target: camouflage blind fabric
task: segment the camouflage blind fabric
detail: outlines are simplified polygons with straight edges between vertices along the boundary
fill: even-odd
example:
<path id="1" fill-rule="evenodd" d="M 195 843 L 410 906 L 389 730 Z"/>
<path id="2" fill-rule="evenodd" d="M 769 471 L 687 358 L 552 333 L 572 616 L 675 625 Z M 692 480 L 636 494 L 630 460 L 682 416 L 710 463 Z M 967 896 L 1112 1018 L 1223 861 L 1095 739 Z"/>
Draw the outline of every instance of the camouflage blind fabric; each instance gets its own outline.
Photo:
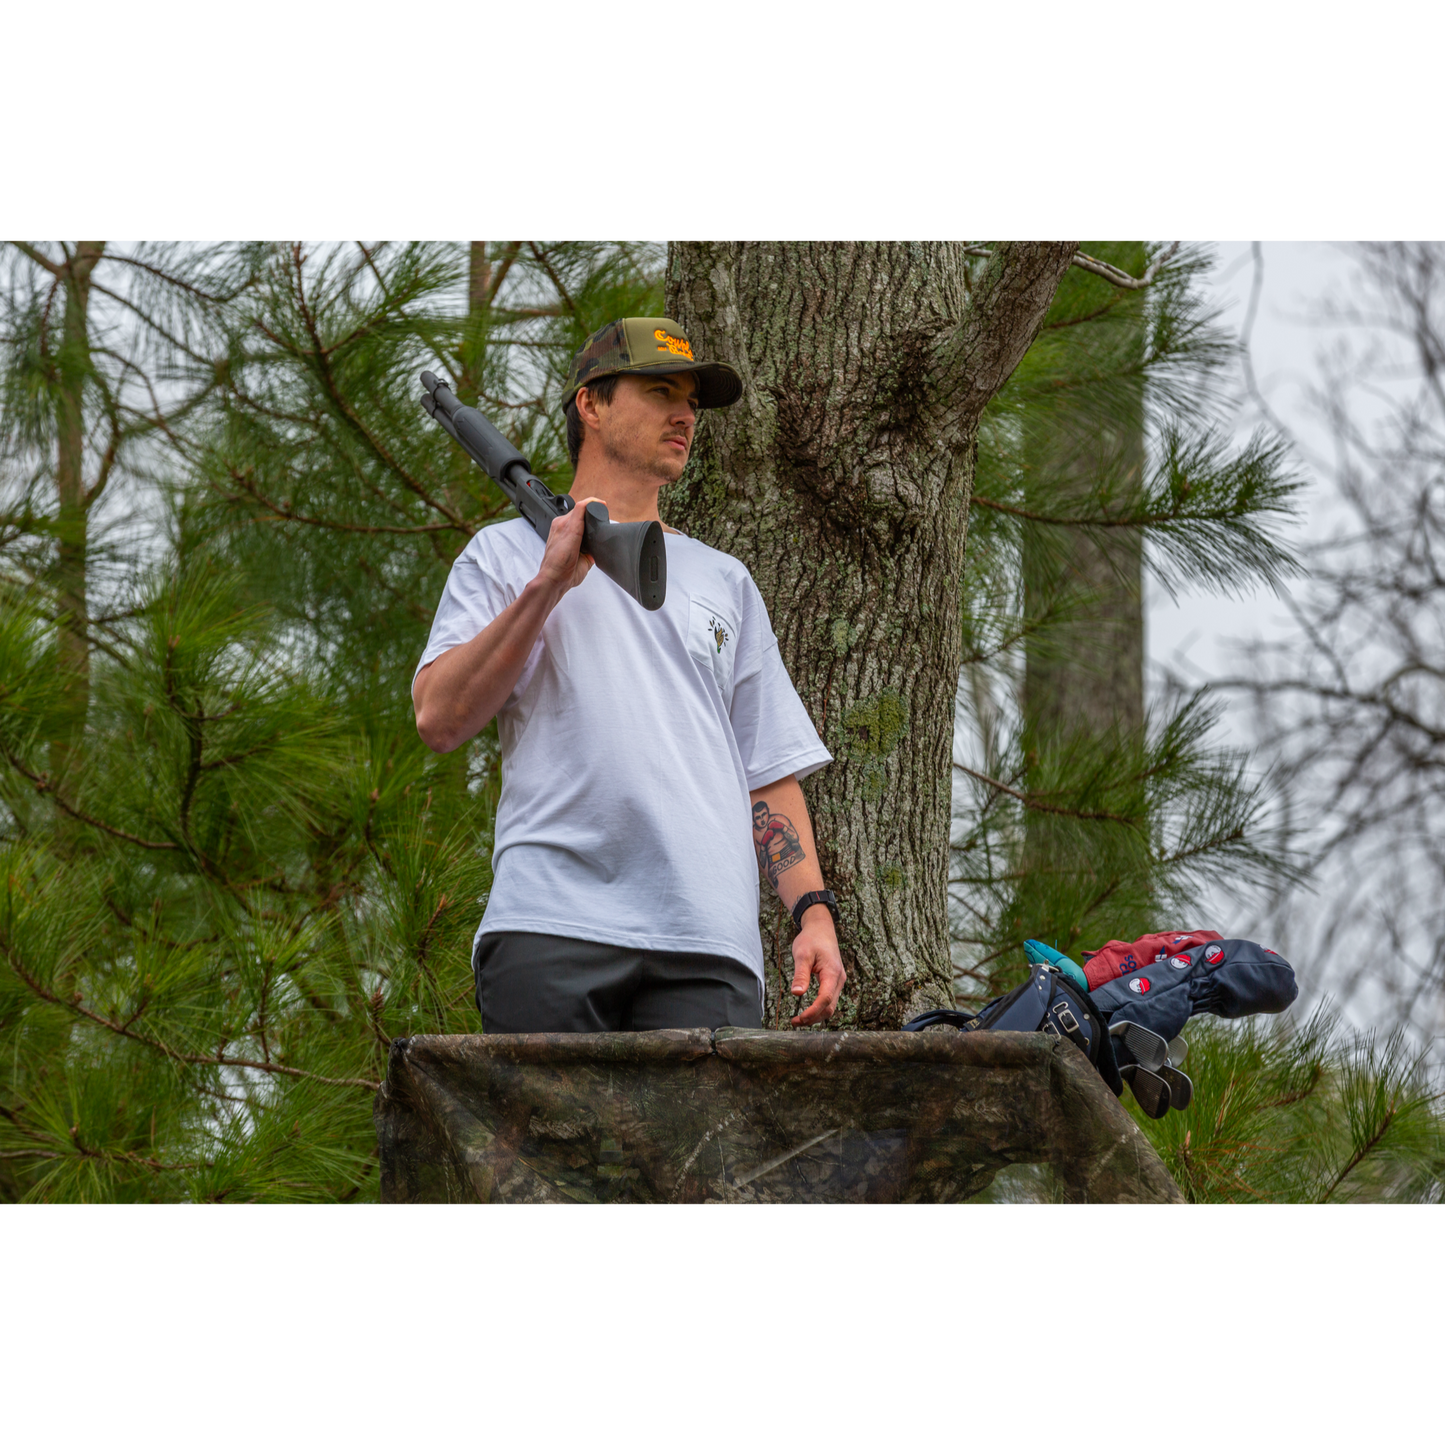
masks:
<path id="1" fill-rule="evenodd" d="M 395 1041 L 375 1108 L 383 1202 L 957 1202 L 982 1192 L 1002 1168 L 1021 1162 L 1048 1165 L 1063 1197 L 1082 1202 L 1181 1202 L 1182 1196 L 1155 1151 L 1074 1045 L 1042 1034 L 850 1032 L 793 1035 L 751 1030 L 666 1030 L 646 1034 L 425 1036 Z"/>

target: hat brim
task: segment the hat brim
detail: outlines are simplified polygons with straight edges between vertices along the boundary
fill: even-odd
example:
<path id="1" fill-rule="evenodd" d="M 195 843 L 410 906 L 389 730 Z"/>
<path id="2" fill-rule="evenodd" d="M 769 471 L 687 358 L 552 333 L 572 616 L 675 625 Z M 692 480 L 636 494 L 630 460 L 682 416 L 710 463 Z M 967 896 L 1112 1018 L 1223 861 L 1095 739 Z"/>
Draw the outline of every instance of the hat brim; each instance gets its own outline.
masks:
<path id="1" fill-rule="evenodd" d="M 698 383 L 698 405 L 700 409 L 724 408 L 733 404 L 742 396 L 743 386 L 740 376 L 729 364 L 718 362 L 690 361 L 671 357 L 668 361 L 642 366 L 621 367 L 593 374 L 565 395 L 562 404 L 564 411 L 574 398 L 578 390 L 608 376 L 629 375 L 669 375 L 685 373 L 695 373 Z"/>

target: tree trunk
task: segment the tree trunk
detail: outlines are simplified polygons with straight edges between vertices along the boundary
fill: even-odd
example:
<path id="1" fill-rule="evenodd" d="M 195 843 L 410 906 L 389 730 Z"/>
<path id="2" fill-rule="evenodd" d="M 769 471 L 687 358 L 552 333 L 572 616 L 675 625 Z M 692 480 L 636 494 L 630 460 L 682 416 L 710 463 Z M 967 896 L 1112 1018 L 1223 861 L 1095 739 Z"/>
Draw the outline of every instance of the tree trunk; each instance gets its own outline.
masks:
<path id="1" fill-rule="evenodd" d="M 489 332 L 488 322 L 491 305 L 492 268 L 487 257 L 488 243 L 484 241 L 468 242 L 467 321 L 457 352 L 457 395 L 466 405 L 478 406 Z M 467 745 L 433 761 L 438 786 L 451 793 L 456 804 L 467 804 L 475 747 Z M 473 511 L 472 488 L 475 484 L 474 464 L 458 447 L 449 457 L 450 471 L 446 486 L 447 500 L 455 515 L 464 516 Z M 451 534 L 447 547 L 459 554 L 467 540 Z M 489 739 L 495 743 L 496 719 L 485 729 Z M 492 771 L 499 771 L 500 758 L 496 757 Z"/>
<path id="2" fill-rule="evenodd" d="M 105 249 L 105 242 L 80 242 L 59 276 L 63 293 L 62 343 L 57 356 L 57 556 L 54 575 L 57 595 L 57 663 L 66 702 L 51 745 L 50 764 L 53 779 L 62 786 L 75 777 L 80 767 L 89 693 L 87 570 L 87 526 L 89 503 L 84 475 L 84 392 L 90 369 L 88 310 L 92 274 Z"/>
<path id="3" fill-rule="evenodd" d="M 1023 710 L 1027 726 L 1040 739 L 1082 731 L 1097 737 L 1118 730 L 1138 731 L 1144 716 L 1142 572 L 1143 538 L 1140 529 L 1089 530 L 1081 528 L 1035 527 L 1024 532 L 1025 615 L 1037 618 L 1055 598 L 1073 606 L 1068 618 L 1028 637 Z M 1048 430 L 1032 432 L 1026 444 L 1027 508 L 1044 515 L 1071 511 L 1070 503 L 1089 498 L 1107 476 L 1112 495 L 1130 503 L 1141 485 L 1145 460 L 1143 371 L 1111 377 L 1105 406 L 1087 384 L 1073 392 L 1074 401 L 1053 404 Z M 1145 344 L 1142 306 L 1127 313 L 1127 338 L 1117 362 L 1139 366 Z M 1141 271 L 1147 258 L 1142 242 L 1092 248 L 1129 271 Z M 1101 283 L 1082 274 L 1077 282 L 1098 288 Z M 1088 353 L 1079 356 L 1079 371 L 1087 375 Z"/>
<path id="4" fill-rule="evenodd" d="M 1075 249 L 1072 243 L 1005 245 L 973 277 L 960 244 L 675 243 L 669 247 L 667 309 L 685 328 L 698 355 L 730 362 L 744 378 L 744 397 L 733 409 L 708 413 L 684 479 L 663 494 L 664 515 L 674 526 L 743 560 L 762 591 L 789 672 L 835 762 L 805 782 L 825 877 L 839 897 L 848 985 L 834 1027 L 896 1028 L 912 1011 L 953 1000 L 946 903 L 952 729 L 961 650 L 959 599 L 978 418 L 1032 340 Z M 791 921 L 768 899 L 762 921 L 769 976 L 768 1022 L 789 1016 Z"/>
<path id="5" fill-rule="evenodd" d="M 1092 752 L 1141 735 L 1144 718 L 1142 571 L 1143 537 L 1139 528 L 1097 529 L 1041 524 L 1024 530 L 1022 563 L 1026 617 L 1036 620 L 1061 607 L 1062 615 L 1027 634 L 1022 705 L 1031 790 L 1046 793 L 1060 785 L 1060 771 L 1080 746 Z M 1114 335 L 1093 351 L 1087 324 L 1062 333 L 1071 349 L 1060 397 L 1049 399 L 1045 424 L 1028 429 L 1025 442 L 1025 506 L 1037 515 L 1072 515 L 1097 510 L 1101 493 L 1131 507 L 1142 482 L 1145 457 L 1143 304 L 1124 300 L 1109 322 Z M 1077 821 L 1065 823 L 1043 811 L 1026 813 L 1025 865 L 1015 908 L 1026 930 L 1070 953 L 1079 947 L 1081 920 L 1069 916 L 1057 883 L 1080 865 Z M 1054 308 L 1062 324 L 1108 303 L 1094 294 L 1109 284 L 1078 273 L 1061 286 Z M 1137 275 L 1147 260 L 1143 243 L 1114 243 L 1085 248 Z M 1109 855 L 1084 847 L 1089 865 Z M 1106 871 L 1098 886 L 1110 887 Z"/>
<path id="6" fill-rule="evenodd" d="M 487 241 L 471 241 L 469 247 L 468 310 L 474 315 L 488 306 L 491 281 L 491 268 L 487 258 Z"/>

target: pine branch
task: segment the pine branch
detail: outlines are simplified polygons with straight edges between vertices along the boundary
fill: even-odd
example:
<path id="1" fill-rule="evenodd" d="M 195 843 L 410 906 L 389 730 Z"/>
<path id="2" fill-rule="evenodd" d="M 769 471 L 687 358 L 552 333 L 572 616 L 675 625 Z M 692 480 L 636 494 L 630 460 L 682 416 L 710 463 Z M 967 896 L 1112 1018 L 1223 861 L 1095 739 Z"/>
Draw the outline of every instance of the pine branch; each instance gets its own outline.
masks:
<path id="1" fill-rule="evenodd" d="M 120 438 L 120 429 L 118 421 L 113 416 L 108 444 L 102 457 L 95 483 L 85 491 L 82 500 L 83 507 L 87 512 L 97 503 L 104 491 L 116 460 Z"/>
<path id="2" fill-rule="evenodd" d="M 255 325 L 276 344 L 294 355 L 310 355 L 324 391 L 335 409 L 378 460 L 428 506 L 470 536 L 474 530 L 448 507 L 432 496 L 407 470 L 356 414 L 339 387 L 324 350 L 314 315 L 306 300 L 301 270 L 302 259 L 299 244 L 293 247 L 294 294 L 313 348 L 310 353 L 300 353 L 258 320 Z"/>
<path id="3" fill-rule="evenodd" d="M 280 519 L 338 531 L 374 535 L 413 535 L 437 532 L 461 530 L 467 537 L 472 534 L 451 521 L 407 526 L 350 523 L 298 513 L 288 505 L 275 503 L 263 494 L 255 484 L 247 480 L 234 466 L 227 464 L 226 471 L 233 481 L 257 503 Z M 239 502 L 241 497 L 228 494 L 212 484 L 214 490 L 226 501 Z"/>
<path id="4" fill-rule="evenodd" d="M 1088 529 L 1140 529 L 1188 520 L 1220 520 L 1234 517 L 1233 511 L 1221 511 L 1213 517 L 1179 508 L 1167 513 L 1147 513 L 1115 518 L 1104 515 L 1078 516 L 1049 515 L 974 494 L 969 497 L 969 506 L 987 509 L 1044 525 Z"/>
<path id="5" fill-rule="evenodd" d="M 133 256 L 111 254 L 109 260 L 141 270 L 173 287 L 180 289 L 200 300 L 219 307 L 230 303 L 243 293 L 245 286 L 224 295 L 209 293 L 176 275 L 161 270 Z"/>
<path id="6" fill-rule="evenodd" d="M 1349 1175 L 1381 1142 L 1396 1117 L 1393 1105 L 1385 1114 L 1376 1130 L 1367 1141 L 1361 1144 L 1321 1197 L 1321 1202 L 1328 1202 L 1335 1191 Z"/>
<path id="7" fill-rule="evenodd" d="M 151 329 L 177 351 L 198 365 L 212 372 L 216 369 L 216 362 L 195 351 L 179 338 L 173 335 L 148 312 L 127 297 L 110 289 L 93 279 L 90 284 L 94 291 L 109 298 L 131 313 L 145 326 Z"/>
<path id="8" fill-rule="evenodd" d="M 493 278 L 487 297 L 488 308 L 493 304 L 509 271 L 518 257 L 520 253 L 522 243 L 513 241 L 510 245 Z"/>
<path id="9" fill-rule="evenodd" d="M 181 845 L 171 841 L 161 842 L 141 838 L 86 814 L 69 804 L 59 793 L 47 774 L 36 774 L 24 766 L 8 747 L 3 749 L 5 758 L 16 771 L 33 783 L 37 793 L 49 796 L 68 816 L 126 842 L 154 851 L 182 851 Z"/>
<path id="10" fill-rule="evenodd" d="M 78 1001 L 62 999 L 46 988 L 21 965 L 7 944 L 4 949 L 12 970 L 31 991 L 46 1001 L 84 1017 L 120 1036 L 156 1051 L 175 1062 L 210 1067 L 250 1069 L 270 1074 L 281 1075 L 337 1087 L 358 1087 L 373 1091 L 379 1089 L 380 1082 L 366 1079 L 328 1077 L 277 1063 L 225 1055 L 222 1047 L 213 1055 L 192 1054 L 179 1050 L 159 1039 L 134 1031 L 121 1022 L 89 1009 Z"/>
<path id="11" fill-rule="evenodd" d="M 1142 826 L 1145 820 L 1137 817 L 1129 817 L 1109 812 L 1083 810 L 1045 803 L 1040 799 L 1045 795 L 1024 793 L 1000 781 L 955 762 L 954 769 L 1022 803 L 1028 810 L 1089 821 L 1106 821 L 1120 824 L 1136 829 Z"/>
<path id="12" fill-rule="evenodd" d="M 577 308 L 562 281 L 551 264 L 546 253 L 533 242 L 527 243 L 537 261 L 542 265 L 557 291 L 569 313 L 575 316 Z"/>

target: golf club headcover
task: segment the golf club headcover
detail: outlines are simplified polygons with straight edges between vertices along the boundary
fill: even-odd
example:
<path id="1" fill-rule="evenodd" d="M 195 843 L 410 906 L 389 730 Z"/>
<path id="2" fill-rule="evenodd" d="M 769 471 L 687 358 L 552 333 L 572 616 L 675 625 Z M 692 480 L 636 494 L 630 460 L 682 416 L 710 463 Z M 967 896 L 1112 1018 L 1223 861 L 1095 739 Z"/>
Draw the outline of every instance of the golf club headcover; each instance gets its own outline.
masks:
<path id="1" fill-rule="evenodd" d="M 1283 1011 L 1298 997 L 1298 985 L 1291 965 L 1277 953 L 1249 940 L 1222 940 L 1199 943 L 1148 966 L 1125 975 L 1091 991 L 1091 1001 L 1111 1026 L 1126 1021 L 1136 1023 L 1168 1040 L 1175 1037 L 1189 1018 L 1201 1012 L 1228 1018 Z"/>
<path id="2" fill-rule="evenodd" d="M 1090 990 L 1099 988 L 1119 977 L 1160 962 L 1198 944 L 1221 940 L 1221 934 L 1211 930 L 1176 930 L 1145 935 L 1130 943 L 1112 940 L 1096 951 L 1085 955 L 1084 970 Z"/>

